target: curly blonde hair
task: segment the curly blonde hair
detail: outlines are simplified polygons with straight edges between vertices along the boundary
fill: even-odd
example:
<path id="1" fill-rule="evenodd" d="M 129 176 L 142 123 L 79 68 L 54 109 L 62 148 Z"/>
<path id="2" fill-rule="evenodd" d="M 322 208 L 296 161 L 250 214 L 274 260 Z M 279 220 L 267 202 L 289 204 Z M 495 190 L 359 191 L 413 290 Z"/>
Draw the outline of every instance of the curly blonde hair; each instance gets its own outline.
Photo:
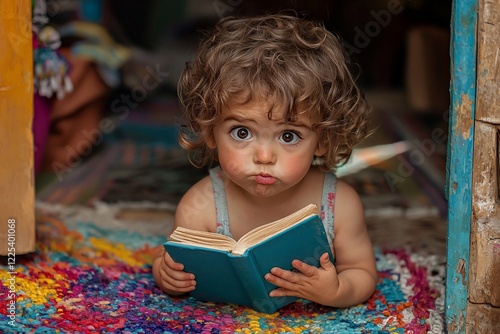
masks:
<path id="1" fill-rule="evenodd" d="M 244 95 L 247 102 L 259 94 L 263 97 L 272 98 L 287 110 L 286 119 L 292 121 L 296 118 L 300 106 L 307 106 L 306 112 L 315 113 L 320 121 L 313 126 L 326 153 L 314 161 L 325 170 L 334 170 L 339 164 L 348 160 L 355 145 L 368 135 L 367 116 L 370 110 L 348 68 L 348 62 L 339 39 L 326 29 L 322 24 L 288 15 L 276 14 L 247 18 L 226 17 L 220 20 L 201 44 L 195 59 L 187 64 L 178 84 L 179 101 L 186 121 L 185 131 L 181 131 L 179 140 L 182 147 L 192 153 L 192 162 L 201 166 L 216 160 L 215 151 L 207 146 L 207 141 L 213 139 L 213 128 L 223 108 L 238 96 Z"/>

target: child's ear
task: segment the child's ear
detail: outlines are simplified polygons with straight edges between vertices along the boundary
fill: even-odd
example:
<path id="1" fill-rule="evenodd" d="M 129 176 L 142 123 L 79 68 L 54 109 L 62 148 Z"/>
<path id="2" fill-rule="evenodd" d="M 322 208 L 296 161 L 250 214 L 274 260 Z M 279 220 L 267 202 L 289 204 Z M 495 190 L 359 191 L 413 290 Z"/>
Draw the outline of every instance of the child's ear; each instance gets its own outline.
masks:
<path id="1" fill-rule="evenodd" d="M 321 157 L 325 155 L 326 153 L 326 149 L 325 145 L 318 143 L 317 147 L 314 154 L 317 157 Z"/>
<path id="2" fill-rule="evenodd" d="M 216 148 L 216 143 L 213 135 L 210 135 L 206 140 L 206 144 L 208 148 L 213 150 L 214 149 Z"/>

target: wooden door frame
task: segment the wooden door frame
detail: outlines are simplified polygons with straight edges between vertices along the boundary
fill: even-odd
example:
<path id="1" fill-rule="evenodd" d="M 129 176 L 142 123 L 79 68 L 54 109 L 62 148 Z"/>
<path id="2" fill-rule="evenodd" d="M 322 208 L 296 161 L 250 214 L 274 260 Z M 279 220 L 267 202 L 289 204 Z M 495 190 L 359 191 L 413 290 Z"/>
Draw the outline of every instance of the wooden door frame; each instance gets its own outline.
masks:
<path id="1" fill-rule="evenodd" d="M 451 58 L 450 109 L 447 167 L 448 227 L 445 314 L 448 333 L 465 333 L 467 313 L 470 251 L 470 239 L 472 212 L 472 179 L 474 131 L 474 122 L 476 87 L 476 33 L 478 0 L 454 0 L 452 9 L 450 54 Z"/>
<path id="2" fill-rule="evenodd" d="M 500 219 L 499 185 L 500 159 L 499 149 L 500 143 L 500 78 L 498 74 L 498 64 L 500 27 L 497 23 L 500 7 L 499 2 L 489 2 L 485 0 L 454 0 L 452 13 L 451 66 L 451 100 L 447 162 L 448 228 L 446 297 L 445 305 L 447 333 L 484 333 L 495 332 L 500 326 Z"/>
<path id="3" fill-rule="evenodd" d="M 0 256 L 7 255 L 9 265 L 15 263 L 16 255 L 30 253 L 35 250 L 35 224 L 34 163 L 32 126 L 34 106 L 32 28 L 31 1 L 25 0 L 0 0 L 0 30 L 3 34 L 0 38 L 0 67 L 2 72 L 0 76 L 0 152 L 1 156 L 0 175 Z"/>

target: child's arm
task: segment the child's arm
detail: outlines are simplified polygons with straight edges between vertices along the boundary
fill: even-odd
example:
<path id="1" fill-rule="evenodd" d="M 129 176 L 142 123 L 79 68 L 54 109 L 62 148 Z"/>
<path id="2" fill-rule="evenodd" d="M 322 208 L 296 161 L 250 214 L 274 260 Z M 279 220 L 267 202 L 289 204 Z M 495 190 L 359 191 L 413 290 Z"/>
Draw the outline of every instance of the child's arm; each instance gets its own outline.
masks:
<path id="1" fill-rule="evenodd" d="M 173 230 L 178 226 L 182 226 L 192 229 L 210 231 L 210 224 L 215 225 L 214 219 L 210 219 L 210 217 L 215 217 L 215 211 L 212 193 L 206 190 L 211 188 L 211 184 L 209 178 L 205 178 L 188 190 L 179 203 L 176 210 Z M 183 271 L 184 267 L 183 264 L 175 262 L 165 250 L 153 261 L 153 276 L 158 287 L 165 292 L 171 295 L 180 295 L 186 293 L 195 289 L 196 283 L 194 275 Z"/>
<path id="2" fill-rule="evenodd" d="M 325 305 L 337 307 L 349 307 L 366 301 L 375 290 L 377 275 L 372 244 L 367 233 L 362 205 L 358 195 L 351 187 L 342 181 L 338 181 L 335 208 L 335 234 L 334 245 L 335 267 L 329 260 L 327 254 L 323 254 L 320 258 L 321 267 L 317 268 L 306 264 L 296 259 L 291 263 L 300 273 L 296 273 L 278 268 L 273 268 L 266 278 L 270 283 L 277 285 L 278 289 L 271 292 L 271 296 L 295 296 L 306 299 Z"/>

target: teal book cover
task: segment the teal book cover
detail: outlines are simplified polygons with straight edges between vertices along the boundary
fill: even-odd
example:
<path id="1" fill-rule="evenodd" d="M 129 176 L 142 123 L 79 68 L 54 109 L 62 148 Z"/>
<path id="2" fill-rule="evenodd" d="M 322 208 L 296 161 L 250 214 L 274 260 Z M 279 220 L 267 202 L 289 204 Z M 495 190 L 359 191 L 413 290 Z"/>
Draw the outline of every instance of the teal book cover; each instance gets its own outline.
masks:
<path id="1" fill-rule="evenodd" d="M 296 258 L 318 268 L 320 256 L 327 251 L 333 263 L 333 258 L 323 224 L 318 214 L 314 213 L 304 217 L 292 225 L 268 234 L 261 241 L 250 241 L 248 246 L 237 246 L 235 240 L 233 246 L 227 245 L 225 249 L 216 249 L 210 244 L 205 245 L 185 244 L 175 241 L 167 241 L 164 245 L 165 249 L 175 261 L 184 265 L 186 272 L 194 273 L 196 282 L 196 289 L 190 292 L 191 296 L 201 301 L 219 302 L 249 306 L 259 312 L 272 313 L 282 307 L 295 301 L 297 297 L 270 297 L 268 293 L 278 287 L 266 281 L 264 277 L 273 267 L 278 267 L 288 270 L 292 270 L 291 262 Z"/>

